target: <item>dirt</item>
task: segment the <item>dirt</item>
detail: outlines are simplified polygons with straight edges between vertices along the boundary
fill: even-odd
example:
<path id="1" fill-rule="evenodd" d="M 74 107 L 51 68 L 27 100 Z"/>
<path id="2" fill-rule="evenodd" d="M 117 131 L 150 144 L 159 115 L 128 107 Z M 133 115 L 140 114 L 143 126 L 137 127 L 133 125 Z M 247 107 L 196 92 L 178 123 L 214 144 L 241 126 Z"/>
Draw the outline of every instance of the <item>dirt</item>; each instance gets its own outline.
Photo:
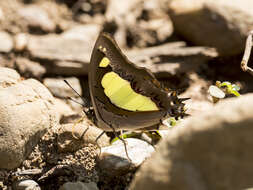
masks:
<path id="1" fill-rule="evenodd" d="M 39 183 L 41 189 L 57 189 L 66 182 L 74 181 L 91 182 L 97 183 L 99 189 L 127 189 L 136 171 L 132 171 L 125 175 L 112 178 L 104 175 L 99 169 L 97 165 L 98 148 L 92 144 L 86 144 L 77 151 L 64 153 L 59 152 L 57 146 L 57 133 L 58 129 L 54 128 L 49 130 L 41 139 L 39 143 L 28 157 L 19 168 L 10 171 L 4 170 L 0 170 L 0 188 L 6 189 L 10 189 L 14 182 L 23 179 L 32 179 Z M 96 0 L 88 0 L 82 8 L 80 4 L 83 1 L 67 0 L 62 1 L 58 0 L 14 0 L 10 1 L 0 1 L 0 7 L 5 16 L 0 22 L 0 30 L 3 30 L 14 36 L 19 33 L 23 33 L 35 35 L 44 35 L 50 33 L 55 34 L 59 34 L 77 24 L 102 23 L 105 30 L 114 33 L 122 27 L 113 22 L 106 20 L 105 13 L 107 2 Z M 194 72 L 199 77 L 191 77 L 193 72 L 177 73 L 174 75 L 168 75 L 165 79 L 164 75 L 158 76 L 159 80 L 172 89 L 177 89 L 182 93 L 186 93 L 190 85 L 198 83 L 204 93 L 200 93 L 198 98 L 202 100 L 208 101 L 205 97 L 207 96 L 206 91 L 209 85 L 214 83 L 216 80 L 227 81 L 238 84 L 242 88 L 241 94 L 253 91 L 253 77 L 239 70 L 238 63 L 240 63 L 241 55 L 224 58 L 218 57 L 198 67 Z M 161 40 L 155 30 L 149 29 L 145 36 L 141 34 L 148 29 L 138 27 L 131 27 L 125 30 L 125 48 L 132 49 L 158 45 L 167 42 L 172 42 L 179 39 L 183 40 L 175 33 Z M 50 18 L 56 25 L 55 30 L 49 32 L 41 30 L 41 27 L 30 27 L 17 13 L 17 11 L 31 5 L 36 5 L 46 10 Z M 14 50 L 8 53 L 0 53 L 0 66 L 4 66 L 17 69 L 16 60 L 18 56 L 31 61 L 31 57 L 27 50 L 19 52 Z M 136 20 L 145 22 L 157 18 L 143 9 Z M 46 74 L 37 78 L 42 81 L 46 77 L 59 77 L 59 75 Z M 87 76 L 78 76 L 82 83 L 87 85 Z M 87 94 L 87 89 L 85 89 L 83 93 Z M 26 74 L 25 77 L 30 76 Z"/>

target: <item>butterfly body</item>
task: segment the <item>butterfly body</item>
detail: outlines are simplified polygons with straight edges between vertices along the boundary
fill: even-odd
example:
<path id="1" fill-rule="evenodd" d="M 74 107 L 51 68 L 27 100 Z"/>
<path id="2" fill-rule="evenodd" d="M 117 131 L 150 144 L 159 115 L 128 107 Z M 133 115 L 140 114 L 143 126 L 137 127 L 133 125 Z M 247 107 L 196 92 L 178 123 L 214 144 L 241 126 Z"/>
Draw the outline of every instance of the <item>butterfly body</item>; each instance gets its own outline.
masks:
<path id="1" fill-rule="evenodd" d="M 175 93 L 171 93 L 167 89 L 162 87 L 159 82 L 150 71 L 144 68 L 138 67 L 129 61 L 125 55 L 121 51 L 111 36 L 106 33 L 101 33 L 97 40 L 92 53 L 89 71 L 89 85 L 91 98 L 96 117 L 98 127 L 106 131 L 131 130 L 155 130 L 161 122 L 161 120 L 167 117 L 176 117 L 184 115 L 184 105 L 181 99 L 178 98 Z"/>

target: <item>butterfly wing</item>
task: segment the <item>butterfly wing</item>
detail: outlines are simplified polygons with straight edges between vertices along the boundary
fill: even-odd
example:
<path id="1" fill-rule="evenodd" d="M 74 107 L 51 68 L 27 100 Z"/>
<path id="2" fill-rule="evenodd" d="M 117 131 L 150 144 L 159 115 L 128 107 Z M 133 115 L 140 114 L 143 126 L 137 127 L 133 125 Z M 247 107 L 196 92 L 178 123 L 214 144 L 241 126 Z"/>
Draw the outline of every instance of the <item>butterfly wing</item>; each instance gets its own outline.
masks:
<path id="1" fill-rule="evenodd" d="M 105 33 L 101 33 L 97 40 L 92 53 L 89 71 L 89 86 L 92 103 L 94 108 L 99 127 L 106 131 L 111 131 L 113 127 L 116 130 L 123 130 L 121 129 L 132 130 L 141 129 L 159 124 L 162 119 L 167 116 L 168 110 L 171 106 L 171 98 L 166 90 L 162 88 L 159 82 L 155 78 L 151 72 L 144 68 L 137 67 L 127 59 L 127 58 L 121 51 L 111 36 Z"/>

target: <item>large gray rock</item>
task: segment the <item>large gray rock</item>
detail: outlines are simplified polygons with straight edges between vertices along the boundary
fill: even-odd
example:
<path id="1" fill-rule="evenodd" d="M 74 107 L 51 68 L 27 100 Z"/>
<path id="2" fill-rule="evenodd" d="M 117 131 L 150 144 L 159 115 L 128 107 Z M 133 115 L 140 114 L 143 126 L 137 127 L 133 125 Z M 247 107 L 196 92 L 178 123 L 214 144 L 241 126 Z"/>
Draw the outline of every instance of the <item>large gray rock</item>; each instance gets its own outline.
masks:
<path id="1" fill-rule="evenodd" d="M 59 35 L 51 34 L 50 35 L 40 36 L 30 36 L 29 38 L 28 45 L 27 47 L 33 57 L 41 59 L 55 60 L 64 61 L 72 61 L 83 62 L 87 63 L 89 60 L 92 47 L 91 44 L 88 44 L 84 41 L 80 39 L 68 38 L 63 37 Z"/>
<path id="2" fill-rule="evenodd" d="M 87 75 L 88 71 L 88 67 L 92 50 L 100 30 L 100 26 L 96 25 L 85 25 L 83 26 L 77 26 L 72 28 L 64 33 L 60 35 L 53 34 L 41 36 L 29 36 L 28 41 L 27 48 L 33 58 L 43 60 L 47 60 L 44 62 L 48 73 L 58 74 L 65 75 Z"/>
<path id="3" fill-rule="evenodd" d="M 252 9 L 253 5 L 253 1 L 247 0 L 235 0 L 231 1 L 223 0 L 173 0 L 168 2 L 168 7 L 170 15 L 174 25 L 175 30 L 186 39 L 196 45 L 199 45 L 215 47 L 219 51 L 220 55 L 225 56 L 233 55 L 241 53 L 244 49 L 246 37 L 249 31 L 253 29 L 253 13 Z"/>
<path id="4" fill-rule="evenodd" d="M 175 42 L 171 43 L 167 43 L 162 45 L 135 50 L 126 51 L 126 54 L 131 61 L 139 66 L 145 67 L 149 69 L 158 77 L 164 77 L 164 72 L 167 78 L 169 73 L 173 75 L 181 73 L 184 73 L 192 71 L 196 71 L 201 65 L 206 64 L 210 60 L 218 56 L 217 52 L 214 48 L 200 47 L 186 47 L 185 42 Z"/>
<path id="5" fill-rule="evenodd" d="M 253 186 L 252 176 L 253 174 L 253 165 L 252 163 L 253 155 L 252 151 L 253 141 L 252 135 L 253 131 L 253 94 L 248 94 L 238 98 L 234 98 L 221 102 L 216 106 L 207 112 L 185 120 L 181 127 L 174 128 L 165 140 L 164 138 L 160 143 L 156 153 L 152 155 L 151 159 L 146 162 L 137 173 L 130 189 L 139 190 L 149 190 L 153 189 L 166 190 L 170 189 L 185 190 L 203 190 L 214 189 L 218 190 L 225 189 L 242 189 Z"/>
<path id="6" fill-rule="evenodd" d="M 5 68 L 0 68 L 0 140 L 0 168 L 11 169 L 18 167 L 38 142 L 41 136 L 45 133 L 48 128 L 55 126 L 58 122 L 58 115 L 54 108 L 53 98 L 49 91 L 41 83 L 34 79 L 22 80 L 17 73 L 13 70 Z"/>

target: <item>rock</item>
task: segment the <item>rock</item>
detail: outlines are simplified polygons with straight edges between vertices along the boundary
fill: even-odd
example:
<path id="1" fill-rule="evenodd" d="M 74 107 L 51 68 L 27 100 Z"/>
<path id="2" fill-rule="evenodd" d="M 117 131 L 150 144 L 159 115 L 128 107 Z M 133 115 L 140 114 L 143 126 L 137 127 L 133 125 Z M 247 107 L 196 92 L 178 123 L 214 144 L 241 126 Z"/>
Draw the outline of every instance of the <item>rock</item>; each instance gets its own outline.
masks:
<path id="1" fill-rule="evenodd" d="M 189 74 L 189 86 L 185 92 L 181 94 L 180 93 L 180 97 L 191 98 L 184 103 L 186 103 L 185 107 L 187 111 L 187 114 L 189 114 L 192 116 L 196 116 L 204 112 L 209 112 L 207 111 L 215 105 L 208 99 L 209 94 L 208 93 L 208 86 L 210 85 L 207 81 L 200 77 L 196 73 L 193 73 Z"/>
<path id="2" fill-rule="evenodd" d="M 138 139 L 132 138 L 127 138 L 125 140 L 127 144 L 127 148 L 128 154 L 131 160 L 131 161 L 127 158 L 125 150 L 124 145 L 120 140 L 118 140 L 111 145 L 112 146 L 105 147 L 101 149 L 101 154 L 99 158 L 99 166 L 103 173 L 112 177 L 117 175 L 121 175 L 126 173 L 130 170 L 136 168 L 141 165 L 143 161 L 149 157 L 154 151 L 154 150 L 153 146 L 144 141 Z"/>
<path id="3" fill-rule="evenodd" d="M 37 58 L 41 59 L 64 61 L 82 62 L 87 63 L 89 62 L 89 59 L 92 48 L 92 44 L 88 44 L 84 41 L 80 39 L 74 39 L 61 37 L 60 35 L 50 34 L 51 35 L 37 36 L 31 36 L 29 37 L 28 46 L 28 50 L 31 54 L 31 56 Z"/>
<path id="4" fill-rule="evenodd" d="M 101 29 L 100 25 L 94 24 L 86 24 L 84 25 L 78 25 L 73 27 L 66 31 L 61 35 L 63 38 L 72 39 L 82 40 L 88 43 L 89 44 L 94 45 L 96 40 L 98 36 L 98 34 Z"/>
<path id="5" fill-rule="evenodd" d="M 43 31 L 48 32 L 53 32 L 56 28 L 56 26 L 54 22 L 49 18 L 48 14 L 45 10 L 38 6 L 34 5 L 30 5 L 19 9 L 20 10 L 17 10 L 18 15 L 24 20 L 29 27 L 34 28 L 38 28 Z"/>
<path id="6" fill-rule="evenodd" d="M 0 52 L 0 67 L 4 67 L 13 68 L 15 67 L 14 61 L 10 61 L 10 58 L 4 54 L 1 54 Z"/>
<path id="7" fill-rule="evenodd" d="M 201 189 L 241 189 L 253 186 L 252 178 L 253 172 L 253 167 L 252 163 L 253 155 L 251 149 L 253 145 L 252 131 L 253 121 L 252 113 L 253 111 L 253 93 L 236 98 L 232 98 L 219 102 L 214 108 L 188 119 L 183 122 L 181 127 L 177 127 L 173 128 L 167 138 L 162 139 L 156 151 L 148 161 L 144 163 L 136 174 L 135 178 L 131 184 L 130 189 L 138 190 L 161 189 L 159 190 L 170 189 L 186 189 L 190 190 Z"/>
<path id="8" fill-rule="evenodd" d="M 64 152 L 72 152 L 77 150 L 81 147 L 83 147 L 85 143 L 91 143 L 96 145 L 95 139 L 103 132 L 102 130 L 96 127 L 88 120 L 84 118 L 84 122 L 76 123 L 62 124 L 61 128 L 58 135 L 58 145 L 59 151 Z M 101 147 L 107 146 L 111 143 L 109 137 L 105 134 L 100 137 L 98 141 L 98 145 Z"/>
<path id="9" fill-rule="evenodd" d="M 45 65 L 47 68 L 47 73 L 57 75 L 77 76 L 88 75 L 88 63 L 84 63 L 72 61 L 55 61 L 51 64 Z"/>
<path id="10" fill-rule="evenodd" d="M 190 116 L 196 116 L 204 112 L 208 112 L 210 108 L 211 109 L 214 105 L 210 101 L 204 100 L 197 100 L 194 98 L 187 101 L 186 110 L 187 108 L 187 114 L 190 114 Z"/>
<path id="11" fill-rule="evenodd" d="M 105 25 L 103 24 L 106 23 L 106 19 L 103 14 L 98 14 L 92 15 L 86 14 L 82 14 L 77 16 L 79 17 L 77 18 L 79 22 L 85 24 L 89 23 L 93 24 L 97 24 L 101 26 Z"/>
<path id="12" fill-rule="evenodd" d="M 6 18 L 5 17 L 4 13 L 1 7 L 0 10 L 0 21 L 2 21 Z"/>
<path id="13" fill-rule="evenodd" d="M 20 75 L 14 70 L 9 68 L 4 67 L 0 67 L 0 89 L 3 88 L 7 88 L 5 87 L 11 86 L 16 84 L 20 81 L 21 81 Z"/>
<path id="14" fill-rule="evenodd" d="M 19 181 L 14 185 L 13 189 L 16 190 L 41 190 L 41 189 L 37 182 L 36 182 L 32 180 L 21 180 L 23 181 Z"/>
<path id="15" fill-rule="evenodd" d="M 159 42 L 163 42 L 170 37 L 173 32 L 173 27 L 172 23 L 170 19 L 166 17 L 161 18 L 155 19 L 148 21 L 150 22 L 143 22 L 142 25 L 143 23 L 142 27 L 146 30 L 156 31 L 157 35 L 157 38 Z M 152 44 L 152 41 L 148 43 Z M 155 43 L 154 41 L 153 43 Z"/>
<path id="16" fill-rule="evenodd" d="M 69 100 L 71 99 L 65 100 L 65 101 L 75 113 L 83 113 L 83 107 L 84 109 L 83 105 L 82 105 L 84 100 L 86 101 L 85 99 L 83 100 L 81 97 L 70 97 L 73 99 Z"/>
<path id="17" fill-rule="evenodd" d="M 182 42 L 176 42 L 172 43 L 168 43 L 158 46 L 150 47 L 137 50 L 131 50 L 126 52 L 127 57 L 134 63 L 138 65 L 138 66 L 142 66 L 147 68 L 151 70 L 156 76 L 158 78 L 168 77 L 168 72 L 172 75 L 189 72 L 191 71 L 195 71 L 202 65 L 206 63 L 213 58 L 217 57 L 217 53 L 214 48 L 198 47 L 185 47 L 185 44 Z"/>
<path id="18" fill-rule="evenodd" d="M 46 69 L 41 65 L 37 62 L 32 61 L 22 57 L 17 57 L 15 63 L 18 70 L 22 75 L 23 76 L 27 78 L 31 77 L 39 79 L 41 79 L 44 74 L 46 73 Z"/>
<path id="19" fill-rule="evenodd" d="M 131 0 L 127 2 L 124 2 L 120 3 L 119 1 L 115 0 L 110 0 L 108 3 L 108 4 L 105 15 L 108 21 L 116 21 L 117 24 L 121 24 L 134 25 L 136 20 L 136 17 L 140 15 L 141 15 L 141 10 L 140 5 L 142 4 L 142 0 Z M 133 14 L 129 14 L 129 12 L 133 12 Z M 135 12 L 132 11 L 135 9 Z"/>
<path id="20" fill-rule="evenodd" d="M 55 126 L 58 122 L 58 115 L 55 111 L 53 102 L 53 98 L 49 91 L 41 83 L 36 80 L 32 79 L 25 80 L 17 79 L 17 73 L 5 68 L 1 68 L 0 73 L 4 73 L 6 70 L 6 74 L 0 75 L 1 76 L 7 76 L 5 83 L 3 78 L 1 79 L 0 96 L 0 168 L 7 169 L 14 169 L 20 165 L 30 153 L 39 140 L 41 136 L 45 133 L 48 128 Z"/>
<path id="21" fill-rule="evenodd" d="M 126 47 L 127 43 L 127 37 L 131 36 L 131 39 L 135 42 L 135 46 L 141 47 L 145 47 L 149 45 L 154 45 L 162 42 L 168 38 L 172 34 L 173 30 L 172 24 L 170 19 L 164 10 L 160 8 L 160 3 L 154 0 L 131 0 L 126 2 L 122 2 L 115 0 L 109 0 L 108 3 L 105 15 L 108 22 L 114 22 L 117 26 L 117 30 L 114 36 L 120 47 Z"/>
<path id="22" fill-rule="evenodd" d="M 71 115 L 76 113 L 76 112 L 72 110 L 70 106 L 61 99 L 57 98 L 54 99 L 55 108 L 58 113 L 60 117 L 60 118 Z"/>
<path id="23" fill-rule="evenodd" d="M 59 189 L 60 190 L 98 190 L 97 184 L 93 182 L 87 183 L 79 182 L 80 181 L 76 182 L 68 182 L 62 185 Z"/>
<path id="24" fill-rule="evenodd" d="M 79 97 L 64 81 L 64 79 L 68 81 L 68 83 L 76 90 L 78 94 L 82 95 L 82 91 L 79 80 L 77 78 L 73 77 L 69 77 L 69 78 L 60 79 L 56 78 L 46 78 L 43 80 L 43 84 L 49 89 L 54 96 L 62 98 L 66 98 L 70 97 L 74 98 L 75 97 Z"/>
<path id="25" fill-rule="evenodd" d="M 33 58 L 47 60 L 47 64 L 46 62 L 45 65 L 48 69 L 48 73 L 53 73 L 68 75 L 87 75 L 88 71 L 88 67 L 92 50 L 96 39 L 99 33 L 100 29 L 99 25 L 87 25 L 87 29 L 85 24 L 84 26 L 77 26 L 64 33 L 60 35 L 54 35 L 34 36 L 30 36 L 27 48 Z"/>
<path id="26" fill-rule="evenodd" d="M 1 31 L 0 32 L 0 42 L 1 40 L 0 47 L 0 52 L 7 53 L 8 53 L 12 50 L 13 46 L 13 41 L 11 37 L 7 32 Z"/>
<path id="27" fill-rule="evenodd" d="M 60 121 L 60 124 L 64 124 L 73 123 L 77 122 L 82 116 L 82 115 L 78 113 L 74 113 L 74 114 L 63 115 L 63 116 Z"/>
<path id="28" fill-rule="evenodd" d="M 14 46 L 15 51 L 19 51 L 20 52 L 25 50 L 27 46 L 28 41 L 28 37 L 27 34 L 23 33 L 18 33 L 20 34 L 16 34 L 14 37 L 14 43 L 15 41 Z"/>
<path id="29" fill-rule="evenodd" d="M 174 0 L 167 3 L 169 4 L 168 9 L 176 31 L 186 39 L 195 45 L 215 47 L 218 51 L 221 56 L 227 56 L 239 54 L 243 52 L 245 45 L 245 40 L 247 35 L 249 31 L 253 29 L 253 14 L 252 10 L 253 2 L 248 0 L 236 0 L 232 1 L 220 0 L 215 1 L 209 0 Z"/>

